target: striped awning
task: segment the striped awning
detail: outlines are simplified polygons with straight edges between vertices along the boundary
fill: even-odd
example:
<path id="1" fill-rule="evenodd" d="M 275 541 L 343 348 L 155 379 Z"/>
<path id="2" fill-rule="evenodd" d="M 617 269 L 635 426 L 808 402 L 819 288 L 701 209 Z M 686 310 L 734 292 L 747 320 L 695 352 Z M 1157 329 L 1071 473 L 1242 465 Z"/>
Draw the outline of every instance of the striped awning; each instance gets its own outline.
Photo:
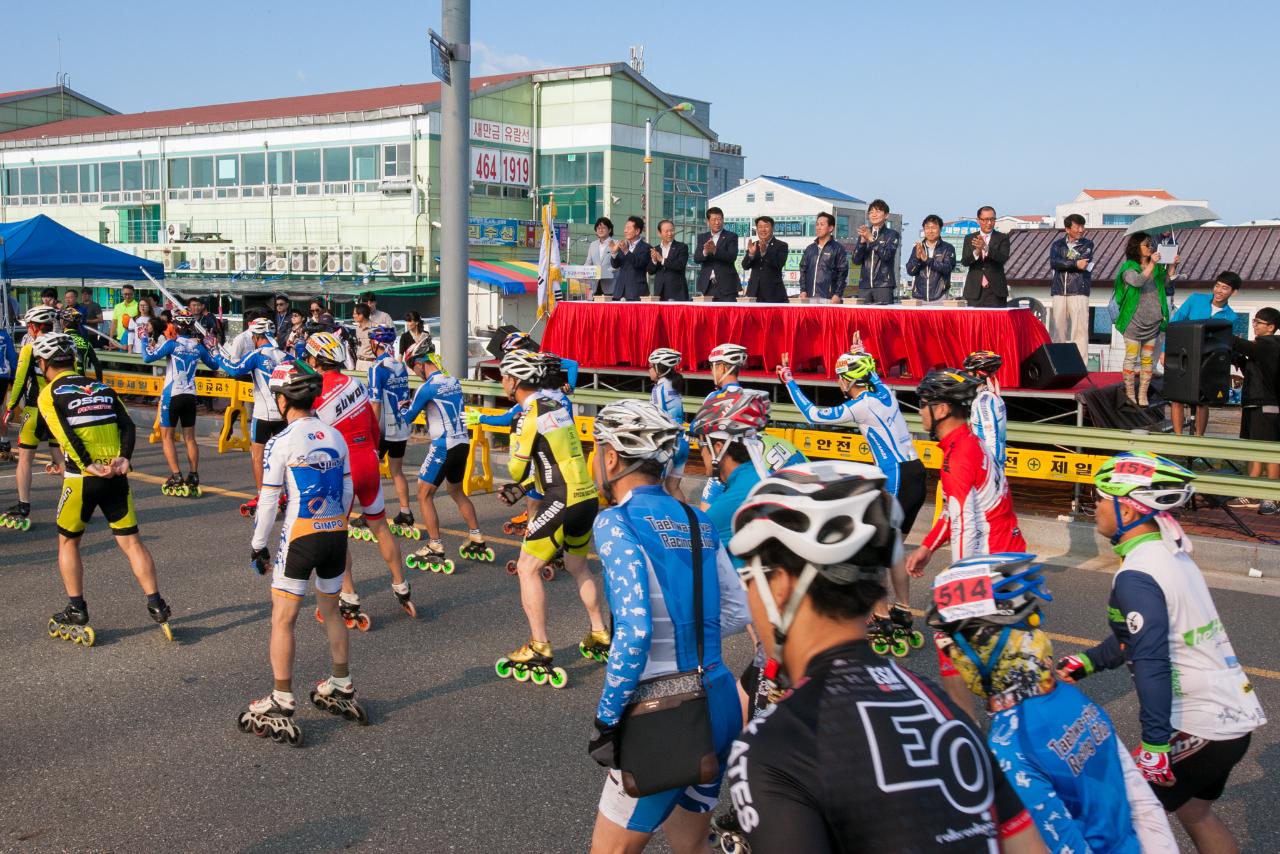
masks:
<path id="1" fill-rule="evenodd" d="M 488 261 L 472 259 L 469 263 L 469 279 L 499 288 L 503 293 L 515 295 L 537 292 L 538 268 L 534 262 L 507 260 L 497 261 Z"/>

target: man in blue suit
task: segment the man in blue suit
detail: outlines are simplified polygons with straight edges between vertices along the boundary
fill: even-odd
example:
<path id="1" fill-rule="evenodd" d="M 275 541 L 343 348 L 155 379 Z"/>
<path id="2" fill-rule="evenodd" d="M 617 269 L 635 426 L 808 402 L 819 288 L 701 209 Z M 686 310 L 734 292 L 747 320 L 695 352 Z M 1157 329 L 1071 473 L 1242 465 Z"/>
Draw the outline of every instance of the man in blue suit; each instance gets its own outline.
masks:
<path id="1" fill-rule="evenodd" d="M 638 301 L 641 297 L 649 295 L 647 276 L 647 269 L 650 259 L 650 246 L 642 238 L 645 225 L 643 218 L 632 215 L 626 220 L 623 230 L 623 240 L 616 242 L 611 259 L 611 265 L 615 271 L 612 297 L 613 301 Z"/>

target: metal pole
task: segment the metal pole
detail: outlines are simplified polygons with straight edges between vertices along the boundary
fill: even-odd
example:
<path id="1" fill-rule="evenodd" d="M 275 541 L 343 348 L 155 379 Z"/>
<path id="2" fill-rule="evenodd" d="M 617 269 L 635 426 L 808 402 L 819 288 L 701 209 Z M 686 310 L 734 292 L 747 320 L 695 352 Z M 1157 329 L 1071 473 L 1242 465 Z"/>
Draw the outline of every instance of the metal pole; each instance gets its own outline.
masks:
<path id="1" fill-rule="evenodd" d="M 441 353 L 446 369 L 456 376 L 466 377 L 468 364 L 468 317 L 467 292 L 468 270 L 468 228 L 470 184 L 469 154 L 470 34 L 471 0 L 443 0 L 443 38 L 449 45 L 453 55 L 449 62 L 451 83 L 441 85 L 442 121 L 440 150 L 441 198 L 441 215 L 440 256 Z"/>
<path id="2" fill-rule="evenodd" d="M 652 228 L 650 214 L 651 184 L 651 170 L 652 156 L 651 151 L 652 121 L 646 117 L 645 124 L 645 143 L 644 166 L 644 207 L 645 227 L 652 233 Z"/>

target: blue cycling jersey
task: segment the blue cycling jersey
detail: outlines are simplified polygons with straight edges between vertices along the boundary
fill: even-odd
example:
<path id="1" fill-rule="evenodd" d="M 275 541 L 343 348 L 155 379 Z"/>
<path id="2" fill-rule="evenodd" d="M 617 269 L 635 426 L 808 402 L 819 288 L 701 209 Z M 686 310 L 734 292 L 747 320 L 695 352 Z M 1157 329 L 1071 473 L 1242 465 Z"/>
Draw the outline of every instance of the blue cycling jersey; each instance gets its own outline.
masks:
<path id="1" fill-rule="evenodd" d="M 17 362 L 17 351 L 11 336 L 8 330 L 0 328 L 0 379 L 12 379 L 16 370 Z"/>
<path id="2" fill-rule="evenodd" d="M 1001 469 L 1005 468 L 1007 456 L 1007 412 L 1005 403 L 999 394 L 989 388 L 984 388 L 976 396 L 971 409 L 970 422 L 971 429 Z"/>
<path id="3" fill-rule="evenodd" d="M 254 403 L 253 416 L 256 420 L 277 422 L 283 420 L 269 387 L 269 381 L 272 373 L 277 366 L 289 360 L 289 356 L 273 344 L 268 342 L 250 352 L 240 360 L 231 360 L 219 354 L 214 355 L 214 359 L 219 368 L 230 376 L 238 378 L 250 374 L 254 393 Z"/>
<path id="4" fill-rule="evenodd" d="M 406 424 L 411 424 L 425 410 L 428 433 L 433 442 L 442 443 L 448 448 L 468 442 L 468 435 L 463 418 L 464 406 L 462 389 L 458 380 L 447 373 L 436 371 L 427 377 L 417 390 L 407 412 L 404 416 Z"/>
<path id="5" fill-rule="evenodd" d="M 1029 812 L 1049 850 L 1058 854 L 1087 851 L 1114 854 L 1137 854 L 1141 851 L 1126 793 L 1123 748 L 1105 711 L 1072 685 L 1060 682 L 1049 694 L 1029 698 L 993 716 L 987 742 L 1000 767 Z"/>
<path id="6" fill-rule="evenodd" d="M 750 491 L 761 479 L 760 473 L 751 464 L 739 464 L 723 484 L 717 479 L 710 480 L 722 487 L 706 501 L 708 506 L 705 512 L 713 524 L 721 541 L 727 544 L 733 535 L 733 518 L 738 509 L 743 505 Z M 745 564 L 740 558 L 730 555 L 733 565 L 739 567 Z"/>
<path id="7" fill-rule="evenodd" d="M 172 397 L 185 394 L 195 394 L 195 384 L 196 372 L 202 361 L 210 370 L 220 367 L 200 339 L 184 337 L 164 340 L 156 346 L 143 351 L 144 363 L 151 363 L 166 358 L 168 359 L 162 395 L 162 400 L 167 402 Z"/>
<path id="8" fill-rule="evenodd" d="M 409 374 L 405 365 L 387 351 L 379 354 L 368 371 L 369 399 L 380 406 L 382 438 L 392 442 L 406 441 L 412 433 L 411 422 L 405 419 L 404 410 L 409 404 L 410 396 Z"/>

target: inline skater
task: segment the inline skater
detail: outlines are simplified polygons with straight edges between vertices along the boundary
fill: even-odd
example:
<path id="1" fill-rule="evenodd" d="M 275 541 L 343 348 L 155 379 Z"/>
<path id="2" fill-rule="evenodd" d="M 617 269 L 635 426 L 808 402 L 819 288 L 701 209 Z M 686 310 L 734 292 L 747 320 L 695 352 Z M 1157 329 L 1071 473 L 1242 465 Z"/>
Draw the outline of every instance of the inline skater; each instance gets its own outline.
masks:
<path id="1" fill-rule="evenodd" d="M 652 403 L 628 399 L 602 408 L 594 421 L 595 457 L 593 477 L 601 493 L 612 506 L 601 511 L 595 521 L 595 542 L 601 558 L 614 627 L 611 650 L 605 638 L 609 669 L 596 711 L 595 734 L 588 751 L 604 768 L 617 769 L 617 730 L 628 706 L 642 700 L 654 687 L 652 680 L 700 670 L 708 701 L 712 739 L 720 764 L 716 779 L 705 784 L 671 789 L 639 798 L 626 794 L 619 772 L 610 770 L 602 791 L 592 841 L 592 851 L 639 851 L 660 826 L 675 852 L 706 851 L 710 812 L 718 801 L 720 778 L 730 745 L 742 722 L 733 676 L 723 662 L 720 639 L 744 629 L 750 618 L 742 588 L 707 517 L 665 492 L 661 483 L 678 448 L 681 427 Z M 692 532 L 696 524 L 700 559 L 694 560 Z"/>
<path id="2" fill-rule="evenodd" d="M 53 332 L 58 311 L 50 306 L 42 305 L 28 309 L 23 318 L 27 331 L 19 351 L 6 403 L 6 426 L 19 417 L 18 458 L 16 473 L 18 501 L 0 516 L 0 523 L 9 528 L 28 530 L 30 526 L 30 495 L 35 453 L 41 441 L 48 441 L 53 463 L 45 467 L 48 473 L 63 472 L 63 455 L 40 416 L 38 406 L 39 394 L 47 382 L 38 368 L 33 353 L 33 345 L 41 336 Z"/>
<path id="3" fill-rule="evenodd" d="M 269 440 L 284 429 L 285 421 L 276 406 L 268 384 L 276 367 L 290 360 L 289 356 L 276 345 L 273 337 L 274 327 L 269 319 L 261 317 L 252 321 L 246 329 L 252 349 L 240 359 L 234 360 L 220 353 L 214 354 L 214 361 L 223 372 L 234 378 L 250 376 L 253 386 L 253 417 L 251 427 L 251 456 L 255 489 L 255 496 L 240 508 L 241 516 L 254 516 L 258 505 L 258 494 L 262 488 L 264 451 Z"/>
<path id="4" fill-rule="evenodd" d="M 903 512 L 902 535 L 907 538 L 925 498 L 925 469 L 915 450 L 913 440 L 894 393 L 878 376 L 874 357 L 862 350 L 842 354 L 835 363 L 835 375 L 841 391 L 849 400 L 836 407 L 817 407 L 803 393 L 794 379 L 785 352 L 776 371 L 795 404 L 809 423 L 822 425 L 855 424 L 865 438 L 878 468 L 886 474 L 886 490 L 896 497 Z M 923 646 L 923 636 L 914 628 L 909 596 L 910 578 L 901 564 L 891 567 L 890 578 L 895 598 L 887 613 L 877 607 L 873 629 L 873 646 L 879 653 L 889 649 L 896 655 L 906 655 L 910 646 Z"/>
<path id="5" fill-rule="evenodd" d="M 154 341 L 142 354 L 145 364 L 167 359 L 166 375 L 160 400 L 159 417 L 163 452 L 171 474 L 161 491 L 168 495 L 200 497 L 198 468 L 199 454 L 195 433 L 196 415 L 196 372 L 201 362 L 213 370 L 219 366 L 205 345 L 195 319 L 190 313 L 179 309 L 173 312 L 172 326 L 177 334 L 175 338 Z M 181 429 L 190 471 L 185 481 L 180 470 L 175 440 L 175 431 Z"/>
<path id="6" fill-rule="evenodd" d="M 1004 852 L 1043 851 L 1035 826 L 970 721 L 932 682 L 873 652 L 866 641 L 868 615 L 885 596 L 884 575 L 902 557 L 895 499 L 885 490 L 885 476 L 872 466 L 838 460 L 791 466 L 759 482 L 736 516 L 729 550 L 747 563 L 742 571 L 756 628 L 768 646 L 770 674 L 795 688 L 750 723 L 731 749 L 726 775 L 743 830 L 753 853 L 854 851 L 992 851 L 998 840 Z"/>
<path id="7" fill-rule="evenodd" d="M 72 339 L 76 353 L 76 370 L 86 377 L 90 376 L 90 369 L 95 382 L 102 383 L 103 371 L 95 349 L 84 333 L 86 329 L 83 324 L 84 315 L 76 307 L 64 307 L 59 313 L 59 319 L 63 332 Z"/>
<path id="8" fill-rule="evenodd" d="M 344 374 L 341 366 L 347 362 L 346 346 L 333 334 L 321 332 L 310 337 L 307 342 L 308 364 L 322 375 L 322 390 L 313 407 L 316 417 L 337 429 L 346 441 L 355 499 L 361 505 L 365 530 L 376 540 L 380 554 L 392 576 L 392 590 L 399 604 L 410 617 L 416 617 L 416 609 L 410 598 L 410 586 L 402 573 L 400 549 L 386 522 L 377 449 L 381 429 L 373 414 L 366 387 L 357 379 Z M 351 570 L 351 556 L 349 550 L 338 605 L 346 625 L 365 631 L 371 624 L 368 615 L 361 612 Z M 325 615 L 318 610 L 317 619 Z"/>
<path id="9" fill-rule="evenodd" d="M 374 356 L 373 364 L 368 368 L 368 387 L 374 415 L 381 428 L 378 452 L 379 458 L 386 460 L 399 503 L 399 512 L 389 524 L 391 533 L 415 540 L 419 535 L 415 526 L 403 464 L 407 443 L 412 431 L 412 422 L 406 419 L 403 411 L 410 399 L 409 374 L 404 363 L 395 357 L 394 348 L 396 337 L 395 327 L 388 325 L 378 325 L 369 330 L 369 347 Z"/>
<path id="10" fill-rule="evenodd" d="M 658 348 L 650 353 L 648 359 L 649 375 L 653 383 L 650 402 L 674 421 L 680 429 L 675 452 L 664 481 L 667 492 L 682 501 L 686 500 L 680 485 L 690 451 L 690 446 L 684 429 L 685 415 L 682 397 L 675 384 L 681 380 L 678 368 L 682 357 L 679 351 L 668 348 Z"/>
<path id="11" fill-rule="evenodd" d="M 250 703 L 237 719 L 240 729 L 301 747 L 304 731 L 291 719 L 297 707 L 292 688 L 296 622 L 313 573 L 317 602 L 329 643 L 333 675 L 317 684 L 310 697 L 315 707 L 366 725 L 367 715 L 357 702 L 349 670 L 349 640 L 337 600 L 348 557 L 346 526 L 353 495 L 350 458 L 341 432 L 312 415 L 312 408 L 322 392 L 323 379 L 300 364 L 286 363 L 276 367 L 268 381 L 274 405 L 287 425 L 268 441 L 263 482 L 251 546 L 251 565 L 261 575 L 272 569 L 272 622 L 270 656 L 274 682 L 272 693 Z M 267 547 L 277 512 L 278 496 L 287 489 L 288 501 L 274 561 Z"/>
<path id="12" fill-rule="evenodd" d="M 514 675 L 519 682 L 532 677 L 536 685 L 549 682 L 553 687 L 563 687 L 567 680 L 562 668 L 552 668 L 553 651 L 547 635 L 545 593 L 541 577 L 542 570 L 563 548 L 565 568 L 573 577 L 590 621 L 588 639 L 606 637 L 599 582 L 589 571 L 587 562 L 592 526 L 599 508 L 597 491 L 589 473 L 572 415 L 562 404 L 539 390 L 548 364 L 539 354 L 518 350 L 505 354 L 500 364 L 503 389 L 523 410 L 512 432 L 509 471 L 515 483 L 503 485 L 498 494 L 506 504 L 513 504 L 533 486 L 540 494 L 539 512 L 530 518 L 517 563 L 522 603 L 530 627 L 530 641 L 494 665 L 499 677 Z"/>
<path id="13" fill-rule="evenodd" d="M 406 558 L 406 565 L 412 568 L 453 573 L 453 561 L 446 556 L 433 497 L 442 483 L 446 488 L 468 527 L 468 541 L 458 548 L 460 556 L 469 560 L 491 562 L 495 555 L 483 539 L 474 505 L 465 492 L 463 483 L 470 447 L 463 421 L 463 395 L 460 382 L 439 367 L 431 334 L 424 331 L 424 335 L 405 355 L 405 363 L 422 381 L 402 417 L 406 425 L 411 425 L 420 414 L 424 414 L 431 443 L 418 474 L 417 496 L 427 537 L 426 546 Z"/>
<path id="14" fill-rule="evenodd" d="M 49 619 L 49 635 L 92 647 L 95 640 L 84 595 L 80 540 L 95 510 L 101 508 L 118 546 L 129 561 L 133 573 L 147 600 L 147 611 L 169 640 L 174 639 L 168 621 L 172 612 L 158 591 L 154 560 L 139 536 L 136 514 L 127 478 L 136 435 L 134 424 L 114 390 L 75 372 L 76 348 L 71 336 L 61 333 L 45 333 L 33 344 L 33 354 L 46 384 L 39 394 L 38 405 L 43 421 L 65 453 L 64 481 L 57 515 L 59 569 L 68 597 L 68 605 Z"/>
<path id="15" fill-rule="evenodd" d="M 719 488 L 703 508 L 715 527 L 721 542 L 726 542 L 732 537 L 732 517 L 763 474 L 751 459 L 750 444 L 768 426 L 769 402 L 765 393 L 738 387 L 713 396 L 703 404 L 690 423 L 689 434 L 697 439 L 709 481 L 717 481 Z"/>
<path id="16" fill-rule="evenodd" d="M 1003 472 L 1006 464 L 1007 411 L 1005 403 L 1000 395 L 1000 388 L 996 375 L 1003 363 L 1003 356 L 993 351 L 975 351 L 967 356 L 962 367 L 964 371 L 970 373 L 983 383 L 973 402 L 970 419 L 970 428 L 983 444 Z"/>
<path id="17" fill-rule="evenodd" d="M 18 356 L 12 337 L 6 325 L 0 324 L 0 400 L 7 400 L 17 366 Z M 9 438 L 9 425 L 6 406 L 6 412 L 0 415 L 0 460 L 8 461 L 14 458 Z"/>
<path id="18" fill-rule="evenodd" d="M 972 693 L 985 705 L 990 717 L 987 745 L 1036 823 L 1043 840 L 1055 854 L 1090 851 L 1123 854 L 1178 850 L 1163 810 L 1119 740 L 1108 714 L 1072 685 L 1055 679 L 1051 641 L 1042 629 L 1042 601 L 1052 601 L 1034 554 L 971 555 L 935 577 L 933 600 L 925 621 L 939 632 L 939 644 Z"/>
<path id="19" fill-rule="evenodd" d="M 1105 462 L 1094 476 L 1098 497 L 1095 523 L 1098 533 L 1107 538 L 1124 561 L 1114 577 L 1107 610 L 1112 634 L 1096 647 L 1058 661 L 1058 677 L 1074 683 L 1094 672 L 1129 665 L 1140 707 L 1141 743 L 1133 757 L 1166 811 L 1174 812 L 1200 852 L 1233 851 L 1238 847 L 1231 832 L 1211 807 L 1222 794 L 1232 770 L 1248 750 L 1252 731 L 1266 723 L 1264 711 L 1233 649 L 1204 577 L 1191 556 L 1192 544 L 1170 512 L 1190 501 L 1195 474 L 1164 458 L 1148 453 L 1122 453 Z"/>

